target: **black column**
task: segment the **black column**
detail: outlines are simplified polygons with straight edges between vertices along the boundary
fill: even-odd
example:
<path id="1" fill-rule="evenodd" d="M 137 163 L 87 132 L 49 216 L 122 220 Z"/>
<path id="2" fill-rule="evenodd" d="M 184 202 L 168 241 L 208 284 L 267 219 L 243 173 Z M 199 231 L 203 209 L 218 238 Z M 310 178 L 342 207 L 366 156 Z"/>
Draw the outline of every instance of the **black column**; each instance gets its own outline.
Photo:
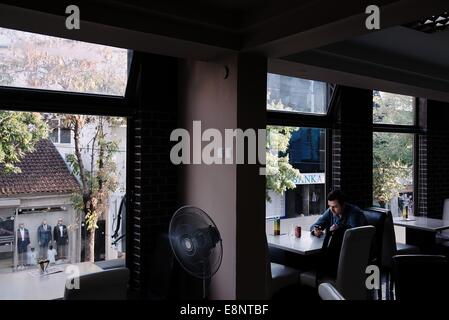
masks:
<path id="1" fill-rule="evenodd" d="M 332 136 L 332 184 L 334 189 L 340 189 L 348 196 L 348 201 L 362 208 L 367 207 L 372 205 L 372 161 L 373 154 L 372 117 L 372 91 L 363 89 L 341 86 L 339 94 L 336 126 L 333 131 Z"/>
<path id="2" fill-rule="evenodd" d="M 425 128 L 426 133 L 420 136 L 419 141 L 420 150 L 419 169 L 420 213 L 433 218 L 442 218 L 444 199 L 449 198 L 449 128 L 448 124 L 449 114 L 449 103 L 421 99 L 422 102 L 420 116 L 421 125 Z"/>
<path id="3" fill-rule="evenodd" d="M 170 151 L 172 144 L 170 140 L 170 132 L 177 127 L 177 59 L 149 54 L 142 54 L 135 102 L 137 106 L 137 112 L 132 121 L 129 131 L 132 135 L 132 139 L 129 161 L 130 206 L 127 253 L 127 264 L 131 271 L 131 287 L 143 293 L 147 291 L 151 277 L 151 268 L 157 260 L 153 253 L 158 235 L 162 232 L 167 232 L 170 219 L 178 206 L 177 183 L 177 170 L 170 160 Z"/>

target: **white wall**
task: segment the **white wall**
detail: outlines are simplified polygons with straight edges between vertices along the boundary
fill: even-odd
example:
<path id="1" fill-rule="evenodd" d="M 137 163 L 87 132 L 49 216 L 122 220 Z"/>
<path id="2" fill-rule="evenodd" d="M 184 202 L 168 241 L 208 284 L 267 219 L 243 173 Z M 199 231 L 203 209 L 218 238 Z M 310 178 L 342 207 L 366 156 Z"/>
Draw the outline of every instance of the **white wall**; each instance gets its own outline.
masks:
<path id="1" fill-rule="evenodd" d="M 199 207 L 209 214 L 214 221 L 220 231 L 223 242 L 223 258 L 221 267 L 211 281 L 210 298 L 215 299 L 236 299 L 236 165 L 202 165 L 188 165 L 182 166 L 180 189 L 182 204 L 187 204 Z M 209 128 L 215 128 L 221 130 L 224 137 L 224 128 L 235 128 L 237 123 L 235 87 L 235 82 L 225 81 L 222 76 L 222 65 L 199 62 L 192 62 L 181 66 L 181 78 L 183 82 L 184 92 L 182 98 L 182 105 L 180 118 L 184 121 L 179 125 L 192 133 L 192 120 L 202 120 L 202 130 Z"/>
<path id="2" fill-rule="evenodd" d="M 223 264 L 211 280 L 210 299 L 260 299 L 266 296 L 266 273 L 268 264 L 265 235 L 265 177 L 261 176 L 257 165 L 238 165 L 232 164 L 220 165 L 192 164 L 180 166 L 181 177 L 179 185 L 180 198 L 183 203 L 200 207 L 212 217 L 221 233 L 223 244 Z M 231 55 L 220 59 L 215 63 L 192 61 L 181 62 L 179 79 L 181 88 L 179 116 L 180 126 L 192 133 L 192 121 L 202 120 L 202 130 L 215 127 L 225 138 L 225 129 L 266 129 L 266 61 L 263 57 L 244 55 Z M 232 148 L 232 143 L 224 141 L 224 148 Z M 227 78 L 224 66 L 228 66 Z"/>

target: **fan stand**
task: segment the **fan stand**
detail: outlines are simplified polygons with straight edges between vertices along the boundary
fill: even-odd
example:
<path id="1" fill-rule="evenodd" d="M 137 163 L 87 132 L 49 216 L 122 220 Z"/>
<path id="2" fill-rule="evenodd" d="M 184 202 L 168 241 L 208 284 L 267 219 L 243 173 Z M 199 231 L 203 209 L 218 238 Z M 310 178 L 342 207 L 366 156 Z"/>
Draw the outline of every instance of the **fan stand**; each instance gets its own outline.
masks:
<path id="1" fill-rule="evenodd" d="M 207 293 L 206 282 L 210 277 L 210 268 L 207 267 L 207 262 L 206 264 L 203 260 L 202 265 L 203 263 L 203 273 L 202 277 L 203 287 L 203 300 L 206 300 L 207 298 Z"/>

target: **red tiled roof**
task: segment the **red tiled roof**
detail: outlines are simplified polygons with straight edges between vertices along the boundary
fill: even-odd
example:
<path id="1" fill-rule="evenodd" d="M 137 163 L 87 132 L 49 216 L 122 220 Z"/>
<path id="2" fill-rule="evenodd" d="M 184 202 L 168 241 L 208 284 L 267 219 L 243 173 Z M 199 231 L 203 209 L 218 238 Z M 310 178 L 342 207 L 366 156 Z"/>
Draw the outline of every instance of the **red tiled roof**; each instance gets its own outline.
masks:
<path id="1" fill-rule="evenodd" d="M 75 177 L 69 171 L 65 163 L 53 143 L 46 139 L 40 141 L 36 146 L 36 150 L 32 153 L 27 154 L 21 162 L 17 166 L 21 168 L 22 173 L 4 173 L 0 164 L 0 197 L 13 195 L 34 194 L 65 194 L 73 192 L 79 189 L 79 185 Z"/>

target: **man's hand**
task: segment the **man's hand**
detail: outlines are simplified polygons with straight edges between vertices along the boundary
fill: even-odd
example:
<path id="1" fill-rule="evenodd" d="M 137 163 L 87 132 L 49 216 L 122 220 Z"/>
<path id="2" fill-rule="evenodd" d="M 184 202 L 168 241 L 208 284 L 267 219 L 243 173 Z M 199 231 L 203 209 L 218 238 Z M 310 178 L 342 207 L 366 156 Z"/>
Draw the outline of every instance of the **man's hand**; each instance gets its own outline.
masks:
<path id="1" fill-rule="evenodd" d="M 338 229 L 339 227 L 339 225 L 335 224 L 333 224 L 330 228 L 329 230 L 332 232 Z"/>
<path id="2" fill-rule="evenodd" d="M 312 234 L 318 237 L 320 237 L 323 233 L 323 231 L 321 230 L 322 229 L 315 226 L 313 229 L 313 230 Z"/>

